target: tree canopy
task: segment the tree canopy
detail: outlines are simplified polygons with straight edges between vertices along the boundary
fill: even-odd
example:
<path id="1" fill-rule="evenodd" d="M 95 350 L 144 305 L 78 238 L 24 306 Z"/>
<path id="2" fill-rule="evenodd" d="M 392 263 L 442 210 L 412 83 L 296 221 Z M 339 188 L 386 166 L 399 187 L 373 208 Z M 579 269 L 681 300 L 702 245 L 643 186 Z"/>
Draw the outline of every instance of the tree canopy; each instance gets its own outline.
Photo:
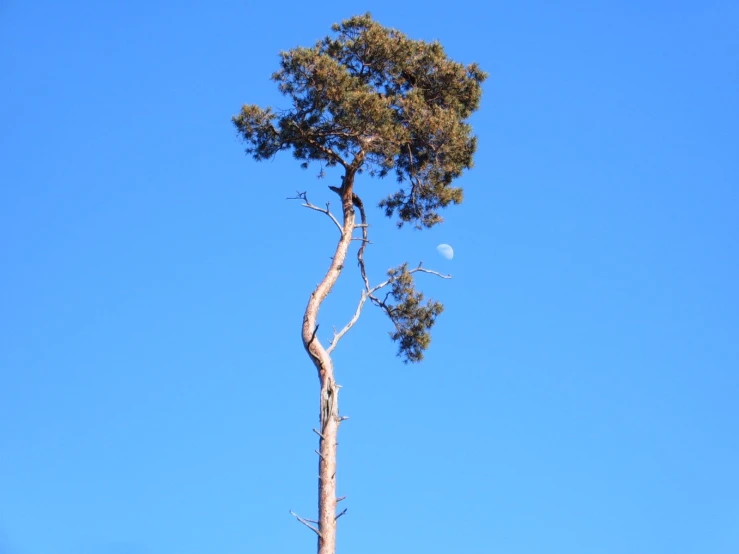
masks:
<path id="1" fill-rule="evenodd" d="M 313 161 L 329 166 L 343 166 L 349 177 L 366 170 L 370 175 L 382 177 L 394 172 L 399 184 L 398 190 L 382 200 L 380 206 L 388 217 L 397 216 L 398 227 L 410 222 L 418 228 L 431 227 L 441 221 L 440 209 L 463 200 L 462 188 L 452 186 L 452 181 L 472 166 L 476 140 L 466 119 L 479 107 L 482 83 L 487 75 L 475 64 L 465 65 L 449 60 L 440 43 L 409 39 L 399 31 L 381 26 L 368 14 L 353 17 L 333 26 L 334 36 L 327 36 L 310 48 L 300 47 L 281 53 L 280 69 L 272 75 L 281 92 L 291 100 L 291 107 L 280 111 L 246 104 L 233 121 L 247 145 L 246 151 L 258 160 L 270 158 L 280 150 L 290 149 L 305 168 Z"/>

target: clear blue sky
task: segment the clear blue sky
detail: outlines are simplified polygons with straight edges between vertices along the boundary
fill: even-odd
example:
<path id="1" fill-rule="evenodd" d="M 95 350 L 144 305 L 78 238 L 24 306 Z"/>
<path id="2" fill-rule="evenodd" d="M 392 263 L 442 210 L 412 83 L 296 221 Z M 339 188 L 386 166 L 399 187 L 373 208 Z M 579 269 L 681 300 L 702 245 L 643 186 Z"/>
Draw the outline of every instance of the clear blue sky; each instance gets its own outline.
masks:
<path id="1" fill-rule="evenodd" d="M 0 2 L 0 261 L 0 553 L 5 554 L 217 554 L 314 552 L 314 536 L 287 513 L 315 516 L 317 378 L 298 338 L 302 311 L 332 252 L 337 233 L 326 217 L 284 199 L 301 189 L 317 204 L 333 198 L 314 170 L 302 171 L 287 153 L 268 163 L 246 158 L 229 119 L 245 103 L 285 106 L 269 76 L 277 67 L 278 51 L 319 40 L 337 20 L 371 9 L 376 19 L 415 38 L 439 39 L 458 62 L 478 62 L 489 74 L 481 109 L 471 121 L 480 140 L 475 168 L 461 179 L 467 199 L 431 231 L 398 230 L 376 210 L 370 211 L 374 244 L 367 256 L 373 281 L 404 260 L 454 274 L 451 282 L 421 277 L 421 288 L 446 304 L 424 364 L 406 367 L 397 359 L 383 315 L 369 309 L 335 352 L 344 413 L 351 418 L 341 429 L 338 484 L 349 513 L 339 521 L 339 553 L 664 554 L 735 554 L 739 549 L 739 6 L 734 2 L 387 2 L 36 2 Z M 349 270 L 321 315 L 323 340 L 353 313 L 362 281 Z M 367 203 L 374 204 L 391 184 L 364 178 L 357 184 Z M 453 244 L 457 256 L 448 262 L 434 251 L 441 241 Z"/>

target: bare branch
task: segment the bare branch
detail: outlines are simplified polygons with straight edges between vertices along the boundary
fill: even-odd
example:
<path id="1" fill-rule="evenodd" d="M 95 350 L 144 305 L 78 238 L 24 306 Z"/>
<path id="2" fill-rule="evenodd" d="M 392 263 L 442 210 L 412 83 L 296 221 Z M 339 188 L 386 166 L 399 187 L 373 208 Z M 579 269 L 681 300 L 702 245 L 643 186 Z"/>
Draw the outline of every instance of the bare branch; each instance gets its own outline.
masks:
<path id="1" fill-rule="evenodd" d="M 326 208 L 321 208 L 312 204 L 308 201 L 306 192 L 297 192 L 297 197 L 289 197 L 286 199 L 294 199 L 303 200 L 304 202 L 301 206 L 326 214 L 332 220 L 339 230 L 343 236 L 343 229 L 340 223 L 336 217 L 331 213 L 329 209 L 330 204 L 328 201 L 326 204 Z"/>
<path id="2" fill-rule="evenodd" d="M 430 270 L 423 268 L 419 265 L 418 267 L 414 269 L 409 271 L 409 273 L 421 272 L 430 274 L 435 275 L 441 278 L 446 279 L 451 279 L 453 275 L 449 274 L 445 275 L 440 273 L 436 271 Z"/>
<path id="3" fill-rule="evenodd" d="M 445 275 L 440 273 L 436 271 L 426 269 L 422 267 L 420 262 L 418 267 L 408 271 L 409 274 L 412 274 L 416 272 L 421 272 L 430 274 L 435 275 L 441 278 L 446 279 L 452 279 L 452 274 Z M 392 283 L 394 279 L 389 279 L 381 283 L 370 289 L 368 287 L 368 295 L 371 299 L 376 300 L 373 295 L 374 293 Z"/>
<path id="4" fill-rule="evenodd" d="M 318 149 L 322 152 L 330 159 L 334 160 L 346 169 L 349 169 L 349 164 L 335 152 L 329 148 L 310 138 L 306 138 L 305 142 L 314 148 Z"/>
<path id="5" fill-rule="evenodd" d="M 352 328 L 359 318 L 364 304 L 369 296 L 363 290 L 357 308 L 351 319 L 343 329 L 337 333 L 334 330 L 334 336 L 330 343 L 329 347 L 327 349 L 327 353 L 331 353 L 336 347 L 340 339 Z"/>
<path id="6" fill-rule="evenodd" d="M 335 521 L 337 520 L 347 512 L 347 511 L 346 507 L 344 510 L 335 517 Z"/>
<path id="7" fill-rule="evenodd" d="M 291 510 L 290 509 L 290 514 L 294 516 L 298 521 L 316 533 L 319 537 L 323 538 L 323 537 L 319 530 L 310 524 L 309 522 L 317 524 L 319 523 L 311 519 L 310 521 L 300 517 Z"/>
<path id="8" fill-rule="evenodd" d="M 320 438 L 325 440 L 325 438 L 323 434 L 317 430 L 318 429 L 312 428 L 313 432 L 316 433 Z"/>
<path id="9" fill-rule="evenodd" d="M 342 501 L 347 498 L 345 497 L 347 496 L 342 496 L 342 497 L 337 498 L 337 503 Z"/>

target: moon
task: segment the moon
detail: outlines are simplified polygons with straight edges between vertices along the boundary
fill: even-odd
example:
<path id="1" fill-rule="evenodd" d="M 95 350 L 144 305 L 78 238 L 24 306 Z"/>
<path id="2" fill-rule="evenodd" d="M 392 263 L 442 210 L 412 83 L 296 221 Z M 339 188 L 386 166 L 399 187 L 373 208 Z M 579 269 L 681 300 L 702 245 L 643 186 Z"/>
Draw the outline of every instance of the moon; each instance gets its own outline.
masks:
<path id="1" fill-rule="evenodd" d="M 453 248 L 447 244 L 439 244 L 436 249 L 439 254 L 448 260 L 450 260 L 453 258 L 454 254 Z"/>

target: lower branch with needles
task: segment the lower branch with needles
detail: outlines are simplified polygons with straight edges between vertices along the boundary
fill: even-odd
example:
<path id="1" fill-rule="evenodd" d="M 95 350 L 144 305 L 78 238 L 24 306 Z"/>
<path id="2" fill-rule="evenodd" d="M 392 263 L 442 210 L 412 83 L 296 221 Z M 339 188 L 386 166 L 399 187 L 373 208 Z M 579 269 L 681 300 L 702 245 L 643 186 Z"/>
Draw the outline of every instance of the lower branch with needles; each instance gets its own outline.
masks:
<path id="1" fill-rule="evenodd" d="M 334 335 L 329 344 L 327 351 L 329 353 L 333 352 L 337 346 L 339 341 L 357 322 L 360 316 L 365 303 L 369 299 L 374 304 L 382 309 L 388 315 L 395 325 L 397 334 L 403 334 L 401 326 L 397 321 L 395 308 L 386 302 L 392 294 L 396 300 L 403 300 L 402 296 L 407 296 L 409 292 L 404 289 L 399 291 L 396 290 L 388 292 L 383 299 L 377 298 L 376 293 L 382 289 L 397 282 L 400 277 L 404 274 L 411 275 L 418 272 L 430 274 L 445 279 L 450 279 L 452 275 L 445 275 L 439 272 L 427 269 L 422 267 L 422 261 L 415 269 L 407 270 L 404 265 L 399 272 L 383 282 L 371 288 L 368 279 L 366 275 L 363 260 L 360 259 L 360 269 L 366 288 L 362 292 L 355 312 L 347 324 L 339 331 L 334 330 Z M 420 300 L 419 293 L 416 293 L 416 299 Z"/>

